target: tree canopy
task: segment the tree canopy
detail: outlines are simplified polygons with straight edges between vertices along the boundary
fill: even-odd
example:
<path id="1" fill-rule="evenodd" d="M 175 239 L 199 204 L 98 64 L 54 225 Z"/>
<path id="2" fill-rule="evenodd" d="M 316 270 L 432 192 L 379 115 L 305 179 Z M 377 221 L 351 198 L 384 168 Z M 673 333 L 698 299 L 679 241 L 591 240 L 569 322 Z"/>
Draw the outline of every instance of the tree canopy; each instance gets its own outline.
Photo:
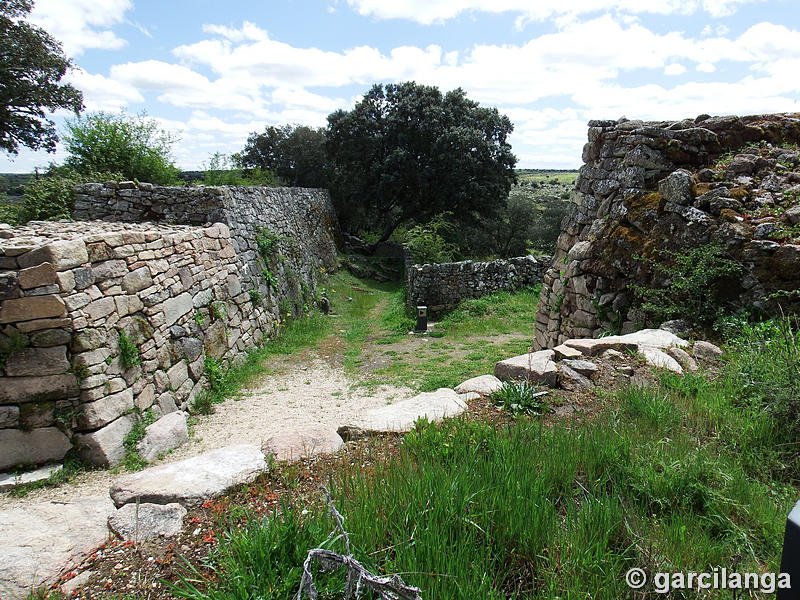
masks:
<path id="1" fill-rule="evenodd" d="M 64 165 L 81 174 L 105 172 L 117 172 L 130 179 L 160 184 L 174 183 L 178 172 L 172 163 L 171 154 L 172 147 L 177 140 L 173 135 L 159 128 L 157 122 L 143 114 L 133 116 L 123 113 L 115 114 L 101 112 L 75 118 L 67 123 L 68 133 L 63 139 L 69 156 Z"/>
<path id="2" fill-rule="evenodd" d="M 23 20 L 33 8 L 33 0 L 0 0 L 0 148 L 12 154 L 17 154 L 20 146 L 54 152 L 58 138 L 54 122 L 45 115 L 59 108 L 69 109 L 78 114 L 83 108 L 81 92 L 69 84 L 58 84 L 73 64 L 64 54 L 60 43 L 42 29 Z"/>
<path id="3" fill-rule="evenodd" d="M 507 140 L 514 127 L 509 119 L 494 108 L 485 108 L 467 98 L 463 90 L 457 89 L 443 94 L 435 87 L 406 82 L 399 84 L 375 85 L 351 111 L 336 111 L 328 117 L 327 146 L 332 166 L 332 190 L 340 218 L 352 229 L 379 223 L 379 241 L 386 240 L 399 225 L 406 222 L 422 223 L 443 212 L 452 211 L 457 220 L 467 223 L 494 216 L 505 206 L 509 191 L 516 178 L 514 170 L 516 159 Z"/>
<path id="4" fill-rule="evenodd" d="M 325 137 L 324 130 L 311 128 L 306 126 L 285 125 L 280 127 L 268 126 L 263 133 L 252 133 L 248 138 L 244 150 L 236 157 L 243 168 L 256 168 L 273 172 L 287 185 L 301 187 L 328 187 L 326 150 L 324 145 Z"/>

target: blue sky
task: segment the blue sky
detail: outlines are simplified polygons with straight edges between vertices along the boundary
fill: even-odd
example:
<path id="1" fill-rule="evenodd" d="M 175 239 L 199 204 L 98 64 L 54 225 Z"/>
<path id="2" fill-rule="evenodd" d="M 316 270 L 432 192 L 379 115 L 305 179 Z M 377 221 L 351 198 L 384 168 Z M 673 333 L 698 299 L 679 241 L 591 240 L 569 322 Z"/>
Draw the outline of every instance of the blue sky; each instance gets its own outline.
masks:
<path id="1" fill-rule="evenodd" d="M 59 39 L 77 67 L 68 79 L 83 91 L 87 110 L 145 112 L 180 138 L 173 156 L 183 169 L 201 168 L 214 152 L 232 153 L 242 148 L 248 134 L 270 125 L 289 123 L 324 126 L 328 114 L 338 108 L 350 108 L 373 83 L 412 80 L 449 90 L 459 86 L 482 105 L 498 107 L 516 125 L 511 141 L 521 168 L 578 168 L 589 119 L 613 118 L 678 119 L 702 114 L 744 114 L 800 111 L 800 2 L 789 0 L 498 0 L 265 0 L 216 2 L 204 0 L 37 0 L 31 19 Z M 21 172 L 63 160 L 63 155 L 21 151 L 17 158 L 0 157 L 0 171 Z M 54 119 L 62 125 L 66 114 L 57 114 Z"/>

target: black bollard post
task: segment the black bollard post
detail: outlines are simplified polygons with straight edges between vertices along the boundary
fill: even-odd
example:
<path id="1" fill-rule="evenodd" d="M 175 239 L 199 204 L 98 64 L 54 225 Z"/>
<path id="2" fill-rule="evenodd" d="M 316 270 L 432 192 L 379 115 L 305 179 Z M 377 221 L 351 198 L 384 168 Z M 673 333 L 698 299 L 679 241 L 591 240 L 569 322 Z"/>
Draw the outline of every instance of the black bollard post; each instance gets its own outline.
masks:
<path id="1" fill-rule="evenodd" d="M 414 332 L 418 333 L 427 332 L 427 306 L 417 306 L 417 321 L 416 326 Z"/>
<path id="2" fill-rule="evenodd" d="M 798 501 L 787 518 L 780 570 L 781 573 L 787 573 L 790 577 L 791 589 L 777 589 L 776 600 L 800 600 L 800 501 Z"/>

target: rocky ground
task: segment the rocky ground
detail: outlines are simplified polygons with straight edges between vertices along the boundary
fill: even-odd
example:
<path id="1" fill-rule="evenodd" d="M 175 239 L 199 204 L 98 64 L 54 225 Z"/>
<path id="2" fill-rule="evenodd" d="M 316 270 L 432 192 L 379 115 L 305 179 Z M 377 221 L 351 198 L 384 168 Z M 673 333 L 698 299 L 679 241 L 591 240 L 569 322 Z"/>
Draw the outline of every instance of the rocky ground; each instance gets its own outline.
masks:
<path id="1" fill-rule="evenodd" d="M 377 462 L 391 457 L 402 438 L 421 414 L 434 419 L 456 415 L 501 424 L 516 417 L 495 407 L 489 396 L 501 383 L 492 374 L 474 378 L 455 388 L 409 398 L 409 390 L 385 388 L 367 396 L 354 391 L 351 381 L 323 360 L 291 365 L 279 373 L 266 376 L 251 391 L 218 407 L 216 414 L 195 427 L 195 439 L 152 468 L 118 478 L 111 483 L 111 497 L 119 510 L 100 491 L 114 476 L 106 472 L 84 482 L 31 494 L 0 512 L 0 521 L 16 517 L 4 525 L 19 528 L 26 537 L 36 528 L 36 539 L 59 538 L 61 547 L 46 549 L 44 560 L 60 559 L 63 553 L 98 549 L 63 573 L 54 586 L 70 598 L 116 598 L 128 592 L 135 598 L 171 598 L 168 585 L 194 568 L 206 573 L 205 559 L 223 529 L 252 515 L 268 515 L 286 501 L 316 510 L 321 502 L 318 486 L 345 468 L 369 469 Z M 494 372 L 503 379 L 526 378 L 546 388 L 549 411 L 542 417 L 546 424 L 580 415 L 583 419 L 602 407 L 608 391 L 627 383 L 646 384 L 654 379 L 653 364 L 676 371 L 696 369 L 696 361 L 680 347 L 688 345 L 674 334 L 660 329 L 596 340 L 575 340 L 557 348 L 508 359 L 497 364 Z M 714 359 L 715 349 L 697 343 L 691 351 L 698 360 Z M 316 432 L 329 430 L 336 443 L 318 446 Z M 265 460 L 259 448 L 280 457 L 296 459 L 296 453 L 309 455 L 295 461 Z M 312 432 L 297 445 L 296 436 L 286 435 L 293 430 L 305 430 L 310 424 Z M 12 560 L 26 560 L 13 549 L 5 551 Z M 115 533 L 106 543 L 105 518 Z M 346 442 L 336 437 L 333 428 L 343 423 L 351 424 L 337 429 Z M 308 440 L 317 445 L 309 453 Z"/>

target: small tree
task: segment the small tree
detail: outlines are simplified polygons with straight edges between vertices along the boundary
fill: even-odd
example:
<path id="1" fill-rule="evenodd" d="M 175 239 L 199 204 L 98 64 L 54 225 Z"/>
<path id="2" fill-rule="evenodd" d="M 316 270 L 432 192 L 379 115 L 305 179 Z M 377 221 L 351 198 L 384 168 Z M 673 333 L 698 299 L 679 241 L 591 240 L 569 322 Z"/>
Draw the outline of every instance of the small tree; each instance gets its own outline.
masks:
<path id="1" fill-rule="evenodd" d="M 83 108 L 81 92 L 71 85 L 59 83 L 68 70 L 72 68 L 72 63 L 64 54 L 60 43 L 42 29 L 22 20 L 32 11 L 33 0 L 1 0 L 0 5 L 0 148 L 11 154 L 17 154 L 20 145 L 33 149 L 44 149 L 53 153 L 58 139 L 53 121 L 47 119 L 45 109 L 50 112 L 60 108 L 71 110 L 78 114 Z"/>
<path id="2" fill-rule="evenodd" d="M 117 172 L 126 178 L 158 184 L 170 184 L 176 181 L 178 170 L 174 165 L 171 158 L 172 147 L 177 140 L 175 136 L 159 128 L 157 122 L 143 114 L 132 116 L 124 113 L 114 114 L 100 112 L 76 118 L 67 123 L 68 132 L 64 139 L 69 156 L 64 164 L 81 174 L 105 172 Z"/>
<path id="3" fill-rule="evenodd" d="M 301 187 L 328 187 L 328 171 L 325 144 L 324 129 L 314 129 L 306 126 L 286 125 L 280 127 L 268 126 L 263 133 L 252 133 L 248 138 L 244 150 L 236 157 L 244 168 L 259 168 L 265 171 L 272 171 L 287 185 Z"/>

